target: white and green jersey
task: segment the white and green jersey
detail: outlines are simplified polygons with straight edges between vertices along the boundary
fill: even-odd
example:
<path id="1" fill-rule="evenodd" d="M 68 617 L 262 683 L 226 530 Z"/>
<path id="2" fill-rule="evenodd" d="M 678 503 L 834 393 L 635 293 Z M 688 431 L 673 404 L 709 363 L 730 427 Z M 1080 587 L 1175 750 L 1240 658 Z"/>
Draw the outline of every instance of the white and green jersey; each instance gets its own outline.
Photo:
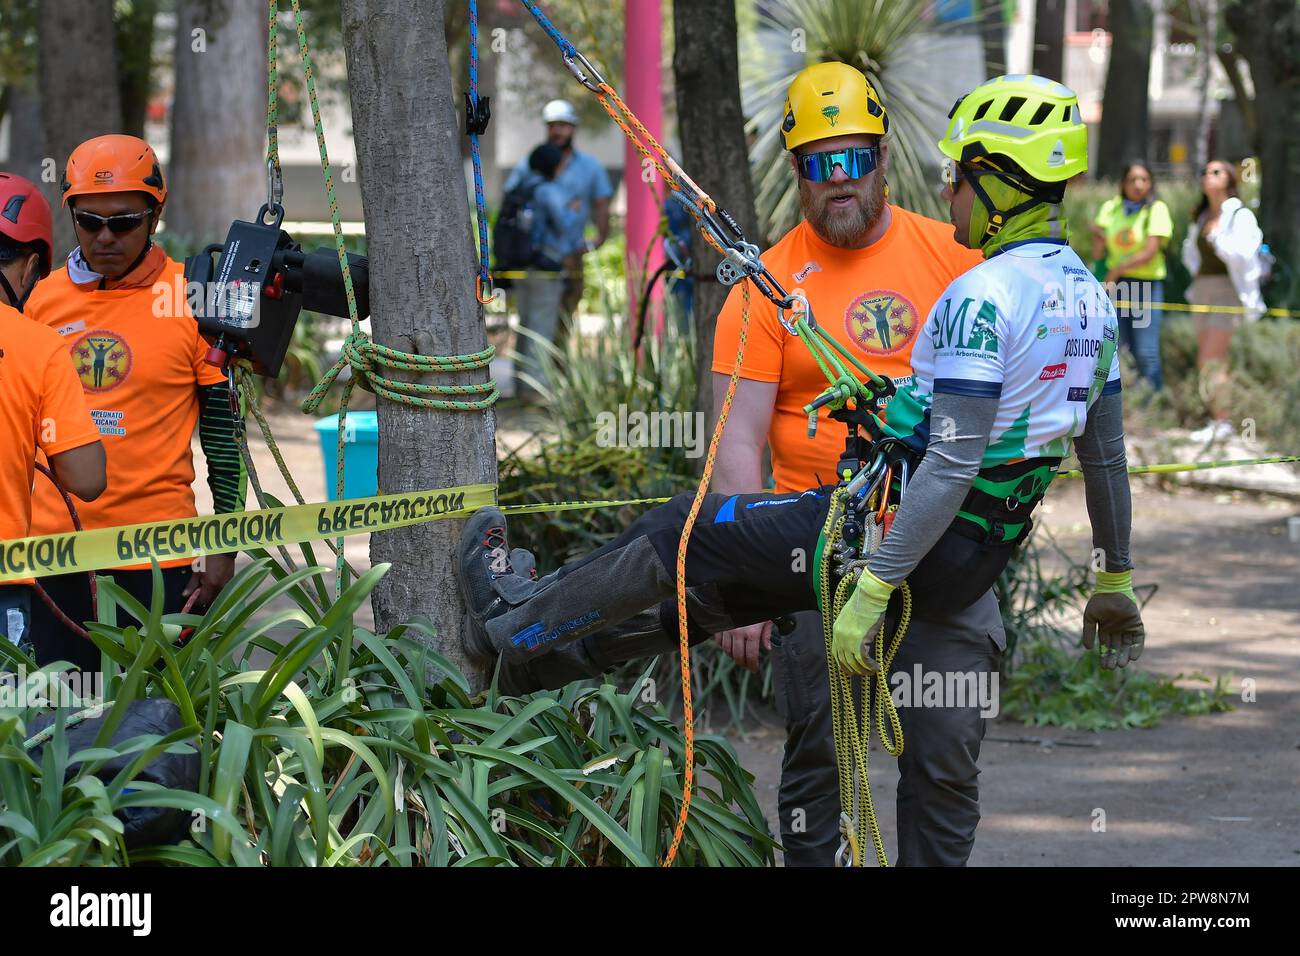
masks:
<path id="1" fill-rule="evenodd" d="M 929 419 L 934 393 L 996 398 L 1000 401 L 995 423 L 980 471 L 1028 459 L 1065 457 L 1072 439 L 1082 434 L 1091 405 L 1099 395 L 1120 389 L 1115 310 L 1102 287 L 1069 246 L 1060 241 L 1029 240 L 1009 245 L 953 281 L 937 301 L 915 343 L 912 354 L 913 380 L 893 398 L 887 409 L 888 429 L 923 454 L 933 430 L 944 426 Z"/>

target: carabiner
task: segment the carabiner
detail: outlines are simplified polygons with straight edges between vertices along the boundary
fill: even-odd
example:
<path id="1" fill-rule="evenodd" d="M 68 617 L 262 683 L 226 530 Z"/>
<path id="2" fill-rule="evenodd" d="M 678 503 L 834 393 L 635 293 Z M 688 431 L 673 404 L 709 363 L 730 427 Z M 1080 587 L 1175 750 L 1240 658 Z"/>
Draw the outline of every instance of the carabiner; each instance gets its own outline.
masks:
<path id="1" fill-rule="evenodd" d="M 807 318 L 811 316 L 811 308 L 807 298 L 802 292 L 796 292 L 788 295 L 784 304 L 778 306 L 778 319 L 789 334 L 797 336 L 799 334 L 794 324 L 801 317 Z M 786 316 L 791 312 L 797 317 L 792 321 L 787 321 Z"/>
<path id="2" fill-rule="evenodd" d="M 485 282 L 483 275 L 476 275 L 475 282 L 475 287 L 476 297 L 479 303 L 483 305 L 489 305 L 495 298 L 497 292 L 489 272 Z M 485 298 L 483 289 L 488 290 Z"/>
<path id="3" fill-rule="evenodd" d="M 581 52 L 575 49 L 572 56 L 567 54 L 563 55 L 563 61 L 566 67 L 579 82 L 593 92 L 602 92 L 602 88 L 606 83 L 605 79 Z"/>
<path id="4" fill-rule="evenodd" d="M 281 207 L 283 196 L 283 179 L 281 167 L 268 157 L 266 165 L 267 169 L 267 199 L 266 206 L 268 210 L 274 210 Z"/>

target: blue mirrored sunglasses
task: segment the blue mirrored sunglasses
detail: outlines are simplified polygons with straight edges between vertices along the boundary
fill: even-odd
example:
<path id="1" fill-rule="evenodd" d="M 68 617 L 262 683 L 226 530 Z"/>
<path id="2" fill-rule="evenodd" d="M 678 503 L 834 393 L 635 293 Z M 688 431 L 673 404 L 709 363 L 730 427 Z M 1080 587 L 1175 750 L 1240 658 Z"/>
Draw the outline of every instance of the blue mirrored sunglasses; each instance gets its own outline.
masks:
<path id="1" fill-rule="evenodd" d="M 848 178 L 857 179 L 873 171 L 877 167 L 878 146 L 854 147 L 836 150 L 796 155 L 796 164 L 800 176 L 812 182 L 825 182 L 830 180 L 836 166 L 841 167 Z"/>

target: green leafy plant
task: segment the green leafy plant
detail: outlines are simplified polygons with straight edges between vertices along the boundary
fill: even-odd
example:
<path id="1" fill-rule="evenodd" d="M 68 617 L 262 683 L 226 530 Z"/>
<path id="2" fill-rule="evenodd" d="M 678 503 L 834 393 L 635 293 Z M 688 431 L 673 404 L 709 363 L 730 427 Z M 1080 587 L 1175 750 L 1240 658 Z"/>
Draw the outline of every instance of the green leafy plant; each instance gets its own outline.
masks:
<path id="1" fill-rule="evenodd" d="M 105 661 L 104 729 L 96 746 L 70 754 L 65 731 L 86 712 L 64 715 L 42 737 L 27 727 L 46 708 L 20 698 L 0 709 L 0 864 L 9 865 L 444 865 L 650 865 L 663 853 L 679 808 L 683 751 L 682 734 L 664 714 L 637 707 L 639 685 L 620 695 L 610 684 L 514 699 L 489 691 L 484 699 L 471 699 L 464 676 L 416 637 L 430 629 L 417 621 L 379 636 L 352 623 L 355 612 L 388 568 L 377 565 L 331 602 L 328 576 L 303 546 L 308 566 L 290 571 L 264 553 L 240 570 L 205 616 L 161 614 L 161 583 L 147 609 L 105 578 L 100 585 L 101 616 L 109 620 L 119 602 L 140 623 L 124 628 L 92 623 L 90 632 Z M 763 865 L 771 862 L 773 845 L 746 774 L 724 740 L 704 736 L 696 741 L 702 775 L 679 859 L 686 865 Z M 131 807 L 172 807 L 202 821 L 177 845 L 126 849 L 118 813 Z M 184 726 L 166 737 L 144 736 L 112 748 L 101 745 L 133 700 L 165 696 L 176 703 Z M 170 747 L 197 749 L 201 771 L 195 791 L 164 789 L 136 779 L 142 764 Z M 0 666 L 31 681 L 47 681 L 53 668 L 40 668 L 6 642 L 0 642 Z M 130 766 L 107 781 L 94 774 L 120 752 L 138 755 Z M 183 646 L 174 643 L 182 626 L 195 629 Z M 40 763 L 29 756 L 37 744 L 45 746 Z"/>
<path id="2" fill-rule="evenodd" d="M 1037 640 L 1022 648 L 1021 659 L 1001 695 L 1002 715 L 1032 726 L 1050 726 L 1087 731 L 1154 727 L 1163 718 L 1174 715 L 1198 715 L 1231 711 L 1230 694 L 1231 674 L 1221 674 L 1212 680 L 1202 674 L 1165 676 L 1131 666 L 1122 670 L 1101 670 L 1098 655 L 1064 648 L 1052 640 Z M 1210 685 L 1204 688 L 1188 688 L 1177 683 L 1185 680 Z"/>
<path id="3" fill-rule="evenodd" d="M 1221 675 L 1213 680 L 1200 674 L 1167 676 L 1134 666 L 1116 671 L 1101 670 L 1098 655 L 1080 648 L 1076 621 L 1082 604 L 1092 587 L 1087 566 L 1072 560 L 1047 529 L 1039 527 L 1017 551 L 995 586 L 1007 641 L 1003 662 L 1003 686 L 1000 698 L 1001 716 L 1035 726 L 1057 726 L 1070 729 L 1096 730 L 1154 726 L 1162 717 L 1222 712 L 1231 708 L 1226 699 L 1231 675 Z M 1183 679 L 1212 685 L 1207 689 L 1181 687 Z M 1155 588 L 1139 588 L 1139 600 L 1148 600 Z"/>

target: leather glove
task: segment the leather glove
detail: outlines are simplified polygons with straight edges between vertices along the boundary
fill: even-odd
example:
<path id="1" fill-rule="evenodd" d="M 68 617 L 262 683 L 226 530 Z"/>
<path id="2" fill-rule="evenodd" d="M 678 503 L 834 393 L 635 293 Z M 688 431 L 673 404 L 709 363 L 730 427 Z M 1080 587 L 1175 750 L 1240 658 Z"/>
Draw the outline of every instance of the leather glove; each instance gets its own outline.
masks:
<path id="1" fill-rule="evenodd" d="M 870 656 L 870 651 L 884 620 L 883 615 L 895 586 L 882 581 L 865 568 L 855 586 L 852 594 L 836 618 L 833 626 L 832 657 L 840 666 L 859 676 L 868 676 L 876 670 L 878 665 Z"/>
<path id="2" fill-rule="evenodd" d="M 1144 646 L 1145 631 L 1136 597 L 1132 585 L 1132 570 L 1120 572 L 1097 571 L 1097 585 L 1084 610 L 1082 644 L 1090 651 L 1100 638 L 1101 668 L 1107 670 L 1124 667 L 1130 662 L 1138 659 Z"/>

